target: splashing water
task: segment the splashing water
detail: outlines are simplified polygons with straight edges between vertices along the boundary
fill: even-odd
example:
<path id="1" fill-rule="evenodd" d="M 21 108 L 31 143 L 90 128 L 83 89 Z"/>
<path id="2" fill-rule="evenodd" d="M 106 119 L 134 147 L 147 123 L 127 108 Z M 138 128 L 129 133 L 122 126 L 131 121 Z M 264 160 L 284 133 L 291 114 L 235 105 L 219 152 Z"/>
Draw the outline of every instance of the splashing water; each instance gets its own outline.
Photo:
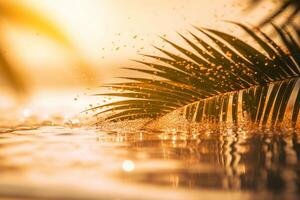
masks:
<path id="1" fill-rule="evenodd" d="M 59 199 L 88 199 L 101 198 L 110 199 L 122 197 L 126 199 L 198 199 L 201 195 L 203 199 L 212 198 L 238 199 L 243 198 L 270 199 L 295 199 L 299 198 L 300 184 L 299 168 L 300 160 L 300 134 L 295 132 L 287 133 L 248 133 L 243 130 L 223 132 L 206 132 L 190 135 L 183 132 L 138 131 L 132 132 L 103 132 L 91 127 L 44 126 L 33 130 L 18 130 L 0 134 L 0 140 L 1 173 L 0 186 L 0 197 L 13 197 Z"/>
<path id="2" fill-rule="evenodd" d="M 146 121 L 141 120 L 116 123 L 102 123 L 97 127 L 89 126 L 92 122 L 76 115 L 51 116 L 42 114 L 37 116 L 33 108 L 27 107 L 18 112 L 24 120 L 10 126 L 2 120 L 0 134 L 0 198 L 31 199 L 181 199 L 298 199 L 300 195 L 300 134 L 298 130 L 280 130 L 276 131 L 254 129 L 245 126 L 235 127 L 213 128 L 207 125 L 194 127 L 189 124 L 179 115 L 173 114 L 154 123 L 145 124 Z"/>

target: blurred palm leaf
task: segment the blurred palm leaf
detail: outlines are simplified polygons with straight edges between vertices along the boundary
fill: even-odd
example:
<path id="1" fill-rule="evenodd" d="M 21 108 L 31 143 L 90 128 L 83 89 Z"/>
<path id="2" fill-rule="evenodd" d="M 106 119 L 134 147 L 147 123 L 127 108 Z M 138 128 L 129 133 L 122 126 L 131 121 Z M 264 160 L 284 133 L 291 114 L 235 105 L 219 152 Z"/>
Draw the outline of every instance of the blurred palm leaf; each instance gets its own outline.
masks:
<path id="1" fill-rule="evenodd" d="M 38 31 L 44 35 L 48 38 L 70 50 L 74 53 L 76 58 L 79 58 L 80 68 L 82 73 L 92 76 L 92 74 L 88 66 L 80 57 L 81 57 L 72 43 L 63 31 L 54 23 L 50 19 L 39 12 L 23 4 L 18 1 L 11 0 L 9 1 L 0 1 L 0 19 L 4 19 L 8 21 L 24 27 L 29 29 Z M 17 68 L 8 61 L 2 51 L 0 57 L 0 70 L 3 74 L 2 75 L 6 78 L 9 85 L 13 87 L 17 92 L 24 92 L 26 88 L 26 84 L 22 77 L 21 72 L 17 71 Z M 1 44 L 0 48 L 5 48 Z"/>
<path id="2" fill-rule="evenodd" d="M 297 121 L 300 105 L 299 77 L 300 73 L 300 45 L 289 32 L 274 27 L 289 52 L 288 54 L 263 32 L 256 33 L 251 29 L 241 24 L 237 24 L 260 46 L 260 50 L 227 33 L 210 29 L 196 28 L 213 41 L 211 45 L 195 34 L 190 32 L 195 41 L 180 35 L 193 50 L 188 50 L 166 39 L 163 39 L 177 50 L 182 55 L 177 55 L 169 51 L 158 48 L 167 57 L 148 55 L 143 55 L 158 62 L 148 62 L 136 61 L 145 65 L 149 69 L 125 68 L 130 70 L 152 75 L 152 78 L 125 77 L 130 82 L 111 84 L 104 86 L 121 91 L 113 93 L 96 94 L 99 95 L 125 97 L 129 99 L 106 104 L 92 109 L 109 108 L 95 115 L 106 114 L 105 120 L 110 121 L 129 120 L 145 118 L 156 119 L 178 109 L 182 109 L 187 119 L 196 122 L 208 121 L 213 122 L 236 122 L 246 118 L 256 123 L 264 125 L 269 121 L 274 125 L 282 122 L 287 112 L 288 101 L 292 101 L 291 105 L 292 109 L 290 117 L 294 125 Z"/>
<path id="3" fill-rule="evenodd" d="M 20 94 L 24 93 L 25 91 L 25 84 L 21 77 L 19 72 L 17 71 L 16 71 L 15 67 L 12 66 L 6 58 L 4 52 L 1 51 L 1 48 L 0 50 L 0 76 L 4 76 L 2 77 L 6 79 L 8 85 L 12 86 L 17 93 Z"/>
<path id="4" fill-rule="evenodd" d="M 52 22 L 49 18 L 45 16 L 41 13 L 23 4 L 14 2 L 15 1 L 2 1 L 0 4 L 0 17 L 10 21 L 16 23 L 20 26 L 23 26 L 31 29 L 36 30 L 42 33 L 50 39 L 54 40 L 54 41 L 67 47 L 68 48 L 73 48 L 72 44 L 69 40 L 67 36 L 63 33 L 57 25 Z"/>
<path id="5" fill-rule="evenodd" d="M 290 24 L 294 23 L 294 21 L 300 12 L 300 1 L 298 0 L 282 0 L 282 2 L 275 11 L 261 21 L 259 26 L 263 26 L 270 23 L 279 18 L 286 12 L 287 12 L 287 15 L 281 24 L 281 26 Z M 260 2 L 264 2 L 261 0 L 251 0 L 251 8 L 258 6 Z"/>

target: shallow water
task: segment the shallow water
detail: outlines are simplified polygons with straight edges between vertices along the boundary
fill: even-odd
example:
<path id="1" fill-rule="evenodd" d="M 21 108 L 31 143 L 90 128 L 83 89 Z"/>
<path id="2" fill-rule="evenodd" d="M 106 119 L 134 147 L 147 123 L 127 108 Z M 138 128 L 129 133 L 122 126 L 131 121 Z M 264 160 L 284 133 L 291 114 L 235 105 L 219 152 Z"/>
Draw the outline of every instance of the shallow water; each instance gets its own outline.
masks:
<path id="1" fill-rule="evenodd" d="M 225 133 L 200 133 L 196 135 L 188 135 L 184 133 L 168 132 L 154 132 L 140 131 L 123 133 L 103 131 L 93 128 L 80 127 L 74 128 L 59 126 L 46 126 L 33 129 L 8 130 L 4 128 L 0 134 L 0 197 L 18 199 L 221 199 L 300 199 L 300 134 L 295 132 L 287 133 L 237 133 L 231 132 Z"/>

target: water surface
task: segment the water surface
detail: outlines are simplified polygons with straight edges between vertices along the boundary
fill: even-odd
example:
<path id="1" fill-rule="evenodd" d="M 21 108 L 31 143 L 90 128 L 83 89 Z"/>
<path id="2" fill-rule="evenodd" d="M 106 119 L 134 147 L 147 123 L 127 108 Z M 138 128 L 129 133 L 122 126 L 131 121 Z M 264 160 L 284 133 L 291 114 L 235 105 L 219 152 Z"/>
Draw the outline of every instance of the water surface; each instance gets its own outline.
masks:
<path id="1" fill-rule="evenodd" d="M 2 129 L 0 135 L 0 197 L 6 198 L 31 199 L 191 199 L 300 199 L 300 134 L 295 132 L 285 133 L 256 133 L 247 134 L 239 132 L 217 133 L 200 133 L 192 135 L 178 132 L 140 131 L 121 133 L 110 131 L 102 131 L 95 128 L 80 127 L 74 128 L 62 126 L 46 126 L 33 129 L 22 128 L 19 130 Z"/>

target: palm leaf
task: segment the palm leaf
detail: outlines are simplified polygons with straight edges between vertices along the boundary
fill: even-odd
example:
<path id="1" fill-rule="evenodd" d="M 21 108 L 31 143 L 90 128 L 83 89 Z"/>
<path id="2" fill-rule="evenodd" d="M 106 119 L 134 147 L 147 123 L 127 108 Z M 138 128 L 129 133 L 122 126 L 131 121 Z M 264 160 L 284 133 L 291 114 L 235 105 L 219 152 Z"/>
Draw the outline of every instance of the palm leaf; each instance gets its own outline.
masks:
<path id="1" fill-rule="evenodd" d="M 15 70 L 15 69 L 6 58 L 4 53 L 3 53 L 0 48 L 0 73 L 8 84 L 9 85 L 13 87 L 15 91 L 19 94 L 23 94 L 26 92 L 24 80 L 22 79 L 18 71 Z"/>
<path id="2" fill-rule="evenodd" d="M 4 19 L 8 21 L 16 24 L 19 26 L 27 28 L 31 30 L 35 30 L 40 32 L 44 35 L 49 39 L 61 45 L 72 52 L 77 59 L 78 57 L 79 69 L 81 74 L 85 74 L 90 77 L 93 77 L 93 73 L 89 66 L 80 54 L 74 45 L 69 39 L 67 35 L 61 30 L 61 28 L 50 19 L 42 13 L 35 10 L 31 8 L 25 4 L 18 1 L 11 0 L 9 1 L 0 1 L 0 19 Z M 1 74 L 7 81 L 17 92 L 21 93 L 26 90 L 26 82 L 27 81 L 23 80 L 21 72 L 17 71 L 17 67 L 11 64 L 3 53 L 5 47 L 2 43 L 0 46 L 0 70 Z M 92 78 L 85 81 L 91 82 Z"/>
<path id="3" fill-rule="evenodd" d="M 191 35 L 194 41 L 184 36 L 180 35 L 192 49 L 188 50 L 166 39 L 163 40 L 176 49 L 178 54 L 158 48 L 165 56 L 143 55 L 154 60 L 153 62 L 139 62 L 149 69 L 129 68 L 125 69 L 141 72 L 153 76 L 153 78 L 137 78 L 123 77 L 129 82 L 110 84 L 105 86 L 122 92 L 98 94 L 97 95 L 125 97 L 130 100 L 119 101 L 100 106 L 92 109 L 101 109 L 110 108 L 97 113 L 97 115 L 108 114 L 107 121 L 113 121 L 144 118 L 158 118 L 180 108 L 188 120 L 195 122 L 207 121 L 216 123 L 223 122 L 236 122 L 247 119 L 260 125 L 265 125 L 269 123 L 273 125 L 279 125 L 285 118 L 290 118 L 293 124 L 296 125 L 299 113 L 300 101 L 299 79 L 300 73 L 299 41 L 288 32 L 275 26 L 274 27 L 286 49 L 282 48 L 261 31 L 255 32 L 250 28 L 241 24 L 236 24 L 248 34 L 257 44 L 260 48 L 255 48 L 242 40 L 229 34 L 217 30 L 198 28 L 196 29 L 205 34 L 212 42 L 207 42 L 192 32 Z M 287 113 L 288 106 L 293 109 Z"/>
<path id="4" fill-rule="evenodd" d="M 284 20 L 281 24 L 280 26 L 289 25 L 291 25 L 295 20 L 300 12 L 300 4 L 299 0 L 283 0 L 281 4 L 275 9 L 273 13 L 266 17 L 260 22 L 260 26 L 263 26 L 272 22 L 284 15 L 285 11 L 287 14 Z M 258 6 L 261 1 L 262 3 L 262 0 L 251 0 L 251 8 Z"/>
<path id="5" fill-rule="evenodd" d="M 49 38 L 63 45 L 68 48 L 73 48 L 71 41 L 70 42 L 68 38 L 62 30 L 54 23 L 47 17 L 43 14 L 29 7 L 22 3 L 14 1 L 6 1 L 0 3 L 0 17 L 10 21 L 16 23 L 20 26 L 26 27 L 35 30 L 37 30 L 42 33 Z"/>

